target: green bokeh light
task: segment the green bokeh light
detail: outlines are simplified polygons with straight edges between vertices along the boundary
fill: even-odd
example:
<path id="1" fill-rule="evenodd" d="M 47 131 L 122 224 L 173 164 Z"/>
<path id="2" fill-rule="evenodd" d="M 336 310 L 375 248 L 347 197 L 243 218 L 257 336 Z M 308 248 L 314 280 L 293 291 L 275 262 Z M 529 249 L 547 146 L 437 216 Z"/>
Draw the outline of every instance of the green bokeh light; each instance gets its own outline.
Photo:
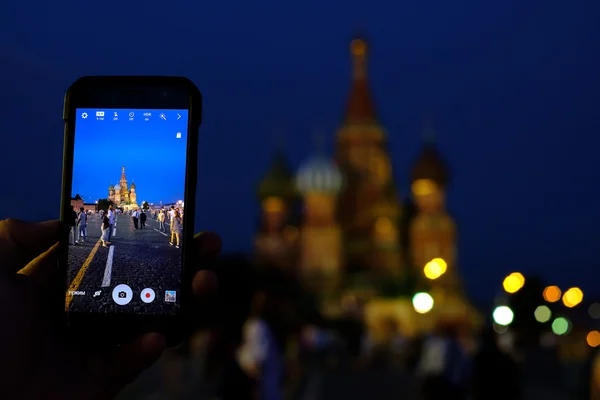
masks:
<path id="1" fill-rule="evenodd" d="M 551 319 L 552 315 L 552 313 L 549 307 L 545 305 L 542 305 L 537 307 L 534 313 L 535 318 L 538 322 L 543 323 L 547 322 Z"/>
<path id="2" fill-rule="evenodd" d="M 558 317 L 553 321 L 552 326 L 552 330 L 554 334 L 558 335 L 562 335 L 567 334 L 570 328 L 570 323 L 566 318 L 562 317 Z"/>

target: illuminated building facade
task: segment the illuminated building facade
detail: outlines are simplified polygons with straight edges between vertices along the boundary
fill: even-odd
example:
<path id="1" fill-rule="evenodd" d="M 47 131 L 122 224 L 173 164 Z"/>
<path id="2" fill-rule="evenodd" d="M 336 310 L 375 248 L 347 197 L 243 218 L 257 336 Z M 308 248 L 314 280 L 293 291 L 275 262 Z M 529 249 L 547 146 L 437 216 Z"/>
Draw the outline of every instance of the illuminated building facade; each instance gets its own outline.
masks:
<path id="1" fill-rule="evenodd" d="M 423 149 L 412 170 L 412 193 L 407 203 L 413 205 L 411 210 L 401 199 L 395 184 L 385 130 L 378 121 L 367 78 L 368 44 L 362 39 L 354 39 L 350 47 L 353 66 L 352 83 L 342 123 L 336 135 L 335 153 L 331 159 L 319 153 L 303 164 L 295 176 L 289 167 L 283 154 L 277 153 L 269 171 L 260 185 L 261 223 L 255 246 L 257 261 L 283 267 L 299 277 L 309 289 L 321 295 L 324 312 L 331 315 L 343 313 L 345 303 L 367 303 L 379 298 L 405 298 L 420 290 L 427 290 L 458 317 L 468 317 L 469 307 L 463 295 L 456 267 L 456 225 L 444 206 L 449 174 L 431 139 L 425 141 Z M 425 279 L 423 267 L 434 259 L 444 260 L 444 271 L 433 279 Z M 385 295 L 380 292 L 392 281 L 397 288 Z M 384 305 L 394 313 L 406 307 L 390 305 Z"/>
<path id="2" fill-rule="evenodd" d="M 114 203 L 118 208 L 129 209 L 134 209 L 138 208 L 136 201 L 137 199 L 136 186 L 133 182 L 128 189 L 128 184 L 125 173 L 125 166 L 122 167 L 122 174 L 119 183 L 115 185 L 110 185 L 108 189 L 108 199 Z"/>

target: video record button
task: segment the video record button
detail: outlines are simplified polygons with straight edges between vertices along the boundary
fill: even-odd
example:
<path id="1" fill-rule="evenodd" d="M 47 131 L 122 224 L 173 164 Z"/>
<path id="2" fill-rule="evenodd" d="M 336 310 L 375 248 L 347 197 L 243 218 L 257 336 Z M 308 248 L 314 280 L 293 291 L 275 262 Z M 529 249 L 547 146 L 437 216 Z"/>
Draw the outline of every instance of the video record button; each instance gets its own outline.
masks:
<path id="1" fill-rule="evenodd" d="M 155 300 L 155 293 L 153 289 L 149 288 L 146 288 L 141 291 L 141 296 L 140 294 L 141 300 L 145 303 L 150 303 Z"/>
<path id="2" fill-rule="evenodd" d="M 114 302 L 119 305 L 125 305 L 131 302 L 133 295 L 132 289 L 128 285 L 120 284 L 113 289 L 112 296 Z"/>

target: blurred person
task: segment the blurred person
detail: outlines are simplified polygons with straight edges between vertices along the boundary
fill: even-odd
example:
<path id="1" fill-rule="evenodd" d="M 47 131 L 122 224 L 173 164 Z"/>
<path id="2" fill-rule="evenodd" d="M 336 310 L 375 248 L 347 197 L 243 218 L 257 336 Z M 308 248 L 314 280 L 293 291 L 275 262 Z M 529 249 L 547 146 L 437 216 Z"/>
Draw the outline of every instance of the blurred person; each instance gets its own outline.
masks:
<path id="1" fill-rule="evenodd" d="M 110 230 L 111 230 L 109 218 L 107 214 L 104 214 L 102 217 L 101 231 L 102 233 L 101 239 L 103 248 L 104 247 L 108 247 L 109 243 L 110 244 L 109 240 Z"/>
<path id="2" fill-rule="evenodd" d="M 441 323 L 429 337 L 425 340 L 417 369 L 417 374 L 420 380 L 422 398 L 426 400 L 467 399 L 470 366 L 468 357 L 458 340 L 456 327 L 448 323 Z"/>
<path id="3" fill-rule="evenodd" d="M 142 371 L 156 361 L 165 350 L 165 339 L 157 333 L 148 333 L 113 349 L 102 349 L 93 345 L 83 346 L 69 345 L 63 341 L 56 326 L 54 303 L 47 300 L 56 289 L 58 253 L 58 241 L 61 235 L 60 221 L 30 223 L 12 219 L 0 221 L 0 261 L 3 272 L 0 276 L 0 316 L 4 322 L 0 351 L 3 368 L 0 383 L 0 399 L 74 399 L 101 400 L 113 398 Z M 211 261 L 220 253 L 221 242 L 216 234 L 206 233 L 194 237 L 195 263 L 189 267 L 197 267 Z M 198 271 L 192 280 L 192 292 L 199 299 L 216 291 L 217 281 L 214 273 L 207 271 Z M 204 315 L 204 310 L 196 309 L 193 314 Z M 201 302 L 197 302 L 196 307 L 200 307 Z"/>
<path id="4" fill-rule="evenodd" d="M 132 218 L 134 225 L 134 229 L 138 229 L 139 215 L 139 214 L 138 210 L 133 210 L 132 214 Z"/>
<path id="5" fill-rule="evenodd" d="M 183 223 L 178 211 L 175 211 L 174 215 L 171 221 L 171 238 L 169 244 L 171 245 L 175 245 L 176 249 L 180 247 L 180 238 L 182 231 L 182 225 Z M 175 238 L 175 243 L 173 242 Z"/>
<path id="6" fill-rule="evenodd" d="M 80 212 L 78 216 L 77 222 L 79 230 L 79 240 L 80 242 L 84 242 L 86 241 L 87 233 L 86 235 L 87 220 L 88 216 L 83 207 L 80 207 Z"/>
<path id="7" fill-rule="evenodd" d="M 522 393 L 517 363 L 507 354 L 501 350 L 498 344 L 496 334 L 493 329 L 490 327 L 483 330 L 480 339 L 479 347 L 475 354 L 473 362 L 472 387 L 472 400 L 499 400 L 510 399 L 517 400 L 522 399 Z"/>
<path id="8" fill-rule="evenodd" d="M 147 215 L 146 214 L 144 210 L 142 209 L 139 217 L 140 219 L 140 228 L 145 228 L 146 226 Z"/>
<path id="9" fill-rule="evenodd" d="M 72 206 L 72 208 L 69 212 L 69 219 L 68 217 L 70 231 L 69 232 L 69 243 L 73 245 L 77 244 L 76 236 L 77 222 L 78 216 L 74 206 Z"/>
<path id="10" fill-rule="evenodd" d="M 157 219 L 159 223 L 159 231 L 164 232 L 166 232 L 165 223 L 165 214 L 164 210 L 161 210 L 159 211 Z"/>
<path id="11" fill-rule="evenodd" d="M 285 290 L 282 285 L 274 284 L 261 289 L 254 294 L 251 305 L 251 312 L 243 328 L 242 341 L 236 352 L 236 361 L 240 368 L 250 380 L 248 386 L 253 388 L 245 396 L 240 393 L 228 393 L 224 395 L 223 400 L 235 399 L 240 400 L 247 398 L 266 400 L 278 400 L 283 399 L 284 381 L 284 347 L 286 343 L 286 318 L 287 304 Z"/>
<path id="12" fill-rule="evenodd" d="M 110 204 L 108 211 L 108 215 L 110 228 L 108 232 L 108 242 L 110 242 L 112 237 L 113 228 L 116 220 L 116 213 L 115 215 L 114 207 Z"/>

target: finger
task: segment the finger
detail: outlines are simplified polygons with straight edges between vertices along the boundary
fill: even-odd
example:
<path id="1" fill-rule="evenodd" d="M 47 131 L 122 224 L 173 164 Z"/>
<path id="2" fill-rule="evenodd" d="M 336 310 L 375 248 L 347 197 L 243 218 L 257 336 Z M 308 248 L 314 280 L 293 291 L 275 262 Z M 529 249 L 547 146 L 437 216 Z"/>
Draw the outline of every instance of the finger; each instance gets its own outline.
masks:
<path id="1" fill-rule="evenodd" d="M 31 261 L 42 253 L 46 251 L 59 240 L 60 234 L 60 221 L 49 221 L 37 223 L 31 222 L 27 222 L 15 219 L 7 219 L 0 221 L 0 252 L 3 256 L 3 263 L 8 273 L 15 273 L 25 266 Z"/>
<path id="2" fill-rule="evenodd" d="M 45 252 L 41 254 L 20 270 L 19 269 L 18 274 L 22 274 L 28 276 L 35 285 L 40 288 L 45 288 L 51 286 L 55 283 L 55 277 L 58 270 L 57 267 L 59 243 L 57 242 Z"/>
<path id="3" fill-rule="evenodd" d="M 123 387 L 132 381 L 145 369 L 154 363 L 162 354 L 166 346 L 165 339 L 162 335 L 155 333 L 148 333 L 117 349 L 113 353 L 109 355 L 104 363 L 101 379 L 116 393 Z"/>
<path id="4" fill-rule="evenodd" d="M 201 262 L 212 261 L 218 257 L 221 251 L 222 247 L 222 241 L 220 237 L 216 234 L 212 232 L 202 232 L 204 233 L 199 233 L 194 236 L 194 243 L 196 255 Z M 200 265 L 198 268 L 202 267 Z"/>
<path id="5" fill-rule="evenodd" d="M 218 289 L 218 280 L 216 274 L 211 271 L 205 270 L 196 273 L 192 281 L 192 288 L 195 299 L 200 299 L 205 298 L 216 293 Z"/>

